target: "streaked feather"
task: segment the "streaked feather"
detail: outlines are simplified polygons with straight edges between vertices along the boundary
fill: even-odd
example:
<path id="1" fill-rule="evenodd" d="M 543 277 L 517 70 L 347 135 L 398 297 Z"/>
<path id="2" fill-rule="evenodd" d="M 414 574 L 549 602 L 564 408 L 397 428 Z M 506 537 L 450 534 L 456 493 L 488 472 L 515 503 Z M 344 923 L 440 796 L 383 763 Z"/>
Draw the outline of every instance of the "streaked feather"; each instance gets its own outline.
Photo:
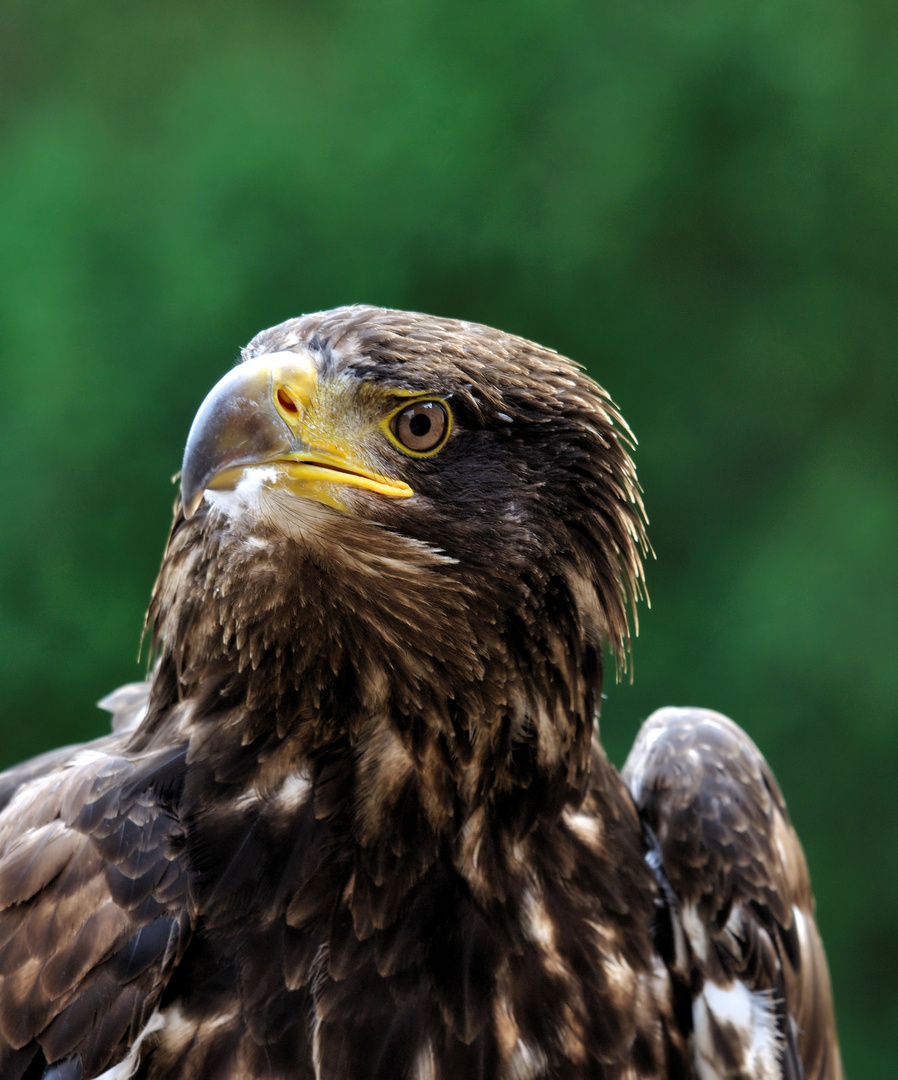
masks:
<path id="1" fill-rule="evenodd" d="M 112 736 L 50 753 L 0 776 L 0 1075 L 11 1080 L 396 1080 L 680 1080 L 728 1077 L 833 1080 L 840 1076 L 826 964 L 814 924 L 806 867 L 774 780 L 748 738 L 725 719 L 699 712 L 657 714 L 645 727 L 625 772 L 634 797 L 603 754 L 595 725 L 606 644 L 623 664 L 629 651 L 629 608 L 642 591 L 643 514 L 628 430 L 606 393 L 569 361 L 538 345 L 479 325 L 359 306 L 292 320 L 255 337 L 244 358 L 302 354 L 316 381 L 308 421 L 370 455 L 369 471 L 402 481 L 415 497 L 393 500 L 348 486 L 339 508 L 278 486 L 272 465 L 205 494 L 189 519 L 178 506 L 148 617 L 154 664 L 149 681 L 122 687 L 100 703 L 114 715 Z M 391 407 L 414 396 L 438 396 L 452 413 L 451 435 L 435 456 L 404 457 L 382 435 Z"/>

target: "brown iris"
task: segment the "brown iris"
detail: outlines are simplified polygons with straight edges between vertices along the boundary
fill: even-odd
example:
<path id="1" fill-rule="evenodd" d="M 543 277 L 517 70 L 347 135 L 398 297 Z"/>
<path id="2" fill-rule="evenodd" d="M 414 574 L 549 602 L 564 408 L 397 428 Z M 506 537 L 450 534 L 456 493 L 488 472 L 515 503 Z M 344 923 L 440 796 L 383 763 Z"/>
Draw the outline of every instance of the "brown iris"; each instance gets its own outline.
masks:
<path id="1" fill-rule="evenodd" d="M 416 453 L 426 453 L 436 450 L 446 437 L 449 427 L 449 418 L 445 406 L 437 401 L 420 401 L 410 405 L 393 416 L 390 422 L 391 431 L 400 444 L 407 449 Z"/>

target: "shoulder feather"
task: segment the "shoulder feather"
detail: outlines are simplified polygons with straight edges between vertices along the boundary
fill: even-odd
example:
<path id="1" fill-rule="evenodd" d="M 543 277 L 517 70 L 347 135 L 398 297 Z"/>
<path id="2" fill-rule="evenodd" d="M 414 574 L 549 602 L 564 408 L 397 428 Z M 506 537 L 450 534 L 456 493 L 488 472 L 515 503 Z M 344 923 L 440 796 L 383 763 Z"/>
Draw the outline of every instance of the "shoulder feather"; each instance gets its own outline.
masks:
<path id="1" fill-rule="evenodd" d="M 694 708 L 665 708 L 654 713 L 643 725 L 623 772 L 644 822 L 657 841 L 662 871 L 672 889 L 689 952 L 686 975 L 693 989 L 694 1058 L 698 1076 L 712 1078 L 738 1075 L 755 1080 L 839 1080 L 842 1076 L 827 963 L 814 918 L 814 906 L 805 858 L 775 778 L 757 747 L 739 727 L 720 713 Z"/>
<path id="2" fill-rule="evenodd" d="M 121 737 L 111 736 L 92 744 L 58 752 L 21 767 L 5 780 L 10 795 L 0 820 L 0 1075 L 9 1080 L 40 1074 L 40 1066 L 58 1066 L 59 1075 L 95 1076 L 123 1058 L 147 1024 L 170 973 L 186 945 L 192 923 L 187 874 L 180 855 L 181 826 L 167 804 L 159 776 L 176 765 L 171 749 L 133 760 L 121 754 Z"/>

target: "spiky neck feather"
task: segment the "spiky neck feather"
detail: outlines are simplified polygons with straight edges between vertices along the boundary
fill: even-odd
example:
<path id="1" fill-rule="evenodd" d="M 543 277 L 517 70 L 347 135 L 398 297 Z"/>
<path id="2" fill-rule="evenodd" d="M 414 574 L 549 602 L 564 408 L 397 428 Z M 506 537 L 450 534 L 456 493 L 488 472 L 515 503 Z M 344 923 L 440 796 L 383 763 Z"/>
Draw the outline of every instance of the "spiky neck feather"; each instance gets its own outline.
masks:
<path id="1" fill-rule="evenodd" d="M 583 909 L 564 933 L 587 935 L 593 904 L 623 911 L 631 894 L 647 898 L 630 940 L 620 946 L 635 971 L 647 968 L 652 889 L 632 804 L 594 737 L 594 714 L 601 681 L 601 641 L 563 575 L 518 582 L 514 603 L 466 571 L 381 529 L 366 538 L 367 568 L 328 577 L 315 550 L 270 538 L 266 555 L 258 532 L 251 550 L 212 514 L 202 522 L 176 521 L 154 602 L 159 659 L 143 740 L 173 742 L 172 724 L 181 728 L 189 768 L 179 809 L 186 822 L 199 908 L 212 925 L 268 927 L 285 920 L 302 942 L 292 980 L 299 987 L 312 977 L 316 950 L 326 946 L 329 972 L 348 986 L 364 971 L 360 957 L 375 955 L 380 973 L 402 970 L 417 954 L 393 943 L 419 940 L 421 911 L 435 921 L 423 940 L 444 941 L 446 925 L 465 925 L 477 939 L 478 997 L 441 952 L 424 961 L 421 975 L 444 997 L 445 1023 L 466 1044 L 489 1024 L 491 997 L 502 979 L 502 951 L 524 949 L 532 899 L 557 887 L 582 892 Z M 187 593 L 172 582 L 187 571 L 200 588 Z M 239 862 L 249 876 L 236 873 L 233 851 L 249 842 Z M 598 973 L 602 958 L 588 946 L 588 965 Z M 382 570 L 372 585 L 371 560 Z"/>
<path id="2" fill-rule="evenodd" d="M 582 616 L 583 595 L 572 596 L 571 575 L 555 574 L 538 581 L 517 578 L 512 589 L 493 574 L 481 574 L 386 530 L 371 527 L 359 556 L 348 535 L 334 540 L 333 529 L 356 530 L 353 522 L 333 522 L 327 552 L 274 535 L 242 537 L 222 527 L 213 510 L 203 523 L 176 521 L 151 610 L 159 659 L 149 715 L 138 736 L 148 743 L 177 724 L 188 739 L 202 739 L 209 753 L 233 760 L 225 772 L 244 784 L 275 759 L 297 771 L 341 746 L 356 760 L 364 801 L 381 809 L 412 783 L 432 828 L 456 833 L 473 810 L 485 803 L 519 801 L 528 820 L 580 796 L 587 776 L 591 733 L 602 676 L 600 628 Z M 334 550 L 343 552 L 344 566 L 334 567 Z M 201 584 L 188 591 L 180 587 L 185 578 Z"/>
<path id="3" fill-rule="evenodd" d="M 437 391 L 451 399 L 456 433 L 433 462 L 405 462 L 418 497 L 397 503 L 377 499 L 344 512 L 276 492 L 243 515 L 212 500 L 189 522 L 178 511 L 149 614 L 159 661 L 150 712 L 137 738 L 150 742 L 175 726 L 237 785 L 304 769 L 335 752 L 351 759 L 355 779 L 350 792 L 358 837 L 371 835 L 398 802 L 413 802 L 434 833 L 457 837 L 475 812 L 500 819 L 513 833 L 581 798 L 586 783 L 605 643 L 622 659 L 628 646 L 627 606 L 640 592 L 645 533 L 628 432 L 607 395 L 564 358 L 529 342 L 474 325 L 370 308 L 350 308 L 290 321 L 253 339 L 244 356 L 300 347 L 315 351 L 321 380 L 349 397 L 374 384 Z"/>

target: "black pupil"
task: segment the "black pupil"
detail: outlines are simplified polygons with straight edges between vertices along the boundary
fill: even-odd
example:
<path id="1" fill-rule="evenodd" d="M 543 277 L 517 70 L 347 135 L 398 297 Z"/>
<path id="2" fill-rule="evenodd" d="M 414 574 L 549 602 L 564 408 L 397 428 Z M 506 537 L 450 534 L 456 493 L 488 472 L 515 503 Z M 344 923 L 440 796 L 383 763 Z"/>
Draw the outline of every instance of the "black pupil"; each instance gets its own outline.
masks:
<path id="1" fill-rule="evenodd" d="M 425 413 L 417 413 L 409 420 L 409 428 L 413 436 L 420 437 L 427 435 L 431 428 L 431 420 Z"/>

